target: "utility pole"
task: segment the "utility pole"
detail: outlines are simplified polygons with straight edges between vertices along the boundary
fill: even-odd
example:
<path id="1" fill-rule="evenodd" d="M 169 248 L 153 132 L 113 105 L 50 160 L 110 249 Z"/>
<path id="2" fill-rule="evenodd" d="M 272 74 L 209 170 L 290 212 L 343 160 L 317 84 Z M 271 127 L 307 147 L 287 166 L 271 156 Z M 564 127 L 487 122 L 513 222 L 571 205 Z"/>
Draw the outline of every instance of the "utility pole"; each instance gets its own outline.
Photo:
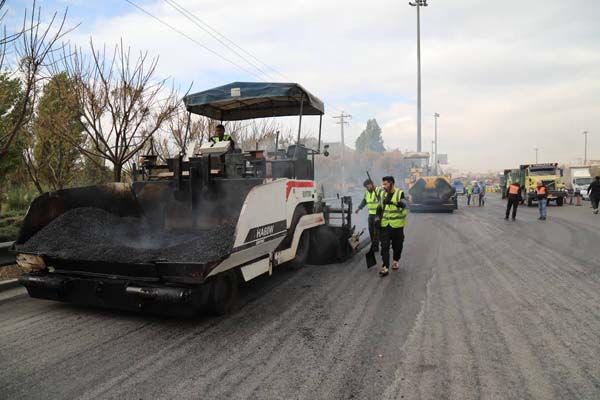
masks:
<path id="1" fill-rule="evenodd" d="M 437 123 L 438 119 L 441 115 L 437 113 L 434 113 L 435 127 L 435 175 L 438 175 L 438 144 L 437 127 Z"/>
<path id="2" fill-rule="evenodd" d="M 416 6 L 417 14 L 417 152 L 421 152 L 421 67 L 420 44 L 420 8 L 428 6 L 427 0 L 416 0 L 408 3 L 415 8 Z"/>
<path id="3" fill-rule="evenodd" d="M 539 148 L 535 147 L 537 148 L 534 148 L 536 154 L 535 159 L 536 165 L 538 162 L 538 154 Z"/>
<path id="4" fill-rule="evenodd" d="M 433 172 L 434 166 L 434 146 L 435 142 L 433 139 L 431 142 L 431 168 L 429 173 L 428 174 L 429 176 Z"/>
<path id="5" fill-rule="evenodd" d="M 341 126 L 341 158 L 342 192 L 344 192 L 346 183 L 345 176 L 345 148 L 344 129 L 344 125 L 348 125 L 350 123 L 346 119 L 350 119 L 353 117 L 349 114 L 347 114 L 343 111 L 338 115 L 332 118 L 340 120 L 336 123 Z"/>
<path id="6" fill-rule="evenodd" d="M 584 150 L 584 166 L 588 165 L 587 164 L 587 157 L 588 139 L 588 131 L 584 131 L 583 134 L 585 139 Z"/>

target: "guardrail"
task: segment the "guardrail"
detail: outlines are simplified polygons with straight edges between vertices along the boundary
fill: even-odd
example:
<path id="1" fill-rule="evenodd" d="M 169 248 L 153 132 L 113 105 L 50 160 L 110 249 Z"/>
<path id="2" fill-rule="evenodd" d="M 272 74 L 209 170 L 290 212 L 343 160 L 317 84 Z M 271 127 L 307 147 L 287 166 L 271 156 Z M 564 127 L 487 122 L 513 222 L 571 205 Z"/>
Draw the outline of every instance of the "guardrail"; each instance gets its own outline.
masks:
<path id="1" fill-rule="evenodd" d="M 0 243 L 0 267 L 6 266 L 8 265 L 12 265 L 16 263 L 15 255 L 11 253 L 8 251 L 14 242 L 2 242 L 4 243 Z"/>

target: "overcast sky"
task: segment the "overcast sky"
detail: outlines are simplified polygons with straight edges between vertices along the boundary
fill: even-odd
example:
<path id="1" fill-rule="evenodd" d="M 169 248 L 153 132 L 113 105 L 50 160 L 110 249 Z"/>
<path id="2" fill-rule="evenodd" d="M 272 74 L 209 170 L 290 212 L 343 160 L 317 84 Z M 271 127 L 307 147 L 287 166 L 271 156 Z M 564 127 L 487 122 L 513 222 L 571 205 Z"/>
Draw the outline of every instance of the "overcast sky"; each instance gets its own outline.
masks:
<path id="1" fill-rule="evenodd" d="M 589 158 L 600 159 L 600 0 L 567 1 L 563 0 L 524 1 L 429 0 L 429 7 L 422 10 L 423 148 L 429 151 L 433 135 L 433 113 L 439 112 L 439 152 L 448 154 L 452 166 L 465 171 L 499 170 L 535 160 L 534 147 L 540 147 L 540 161 L 573 162 L 583 157 L 584 143 L 582 131 L 589 131 Z M 193 38 L 266 80 L 299 82 L 326 102 L 325 140 L 339 140 L 339 127 L 330 116 L 342 110 L 353 115 L 346 140 L 351 146 L 369 118 L 375 117 L 382 127 L 386 148 L 415 151 L 416 146 L 416 12 L 406 1 L 389 0 L 361 1 L 308 0 L 300 1 L 260 0 L 175 0 L 181 5 L 283 75 L 273 73 L 268 77 L 242 60 L 180 14 L 165 1 L 132 0 Z M 134 48 L 160 56 L 159 75 L 173 77 L 183 88 L 193 81 L 195 90 L 201 90 L 233 81 L 257 81 L 257 77 L 226 62 L 144 14 L 123 0 L 95 2 L 80 0 L 52 0 L 41 2 L 45 12 L 69 7 L 70 20 L 82 24 L 69 38 L 84 45 L 92 36 L 97 43 L 113 44 L 121 38 Z M 8 3 L 15 11 L 30 2 L 19 0 Z"/>

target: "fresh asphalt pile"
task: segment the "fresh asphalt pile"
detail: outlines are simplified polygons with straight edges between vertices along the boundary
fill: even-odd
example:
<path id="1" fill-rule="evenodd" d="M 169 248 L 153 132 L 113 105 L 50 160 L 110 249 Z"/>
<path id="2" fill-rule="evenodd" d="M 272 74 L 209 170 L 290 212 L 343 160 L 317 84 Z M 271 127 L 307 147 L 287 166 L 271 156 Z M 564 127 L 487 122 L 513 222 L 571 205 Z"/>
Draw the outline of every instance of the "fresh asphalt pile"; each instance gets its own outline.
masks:
<path id="1" fill-rule="evenodd" d="M 86 207 L 73 209 L 59 216 L 17 249 L 26 252 L 33 252 L 60 259 L 83 261 L 97 261 L 115 263 L 145 263 L 157 261 L 204 263 L 220 259 L 229 254 L 232 248 L 235 234 L 235 222 L 223 224 L 211 229 L 197 229 L 182 231 L 168 231 L 151 226 L 148 221 L 142 218 L 120 217 L 97 208 Z"/>

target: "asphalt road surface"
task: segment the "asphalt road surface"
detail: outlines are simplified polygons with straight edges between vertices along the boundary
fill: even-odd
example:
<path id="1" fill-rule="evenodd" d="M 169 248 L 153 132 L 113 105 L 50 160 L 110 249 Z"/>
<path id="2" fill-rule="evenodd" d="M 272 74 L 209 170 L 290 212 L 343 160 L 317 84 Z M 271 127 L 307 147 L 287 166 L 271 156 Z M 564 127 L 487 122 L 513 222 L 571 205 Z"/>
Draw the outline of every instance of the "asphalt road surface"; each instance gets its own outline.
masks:
<path id="1" fill-rule="evenodd" d="M 271 279 L 259 279 L 245 288 L 241 308 L 230 316 L 185 321 L 71 306 L 22 296 L 0 300 L 0 398 L 13 399 L 27 398 L 200 399 L 379 399 L 600 399 L 600 215 L 593 216 L 589 207 L 550 207 L 548 221 L 537 221 L 535 209 L 520 208 L 517 222 L 503 221 L 503 203 L 491 195 L 485 208 L 464 207 L 454 214 L 411 214 L 401 270 L 381 279 L 375 267 L 367 271 L 362 254 L 344 265 L 308 266 L 295 270 L 281 268 Z"/>

